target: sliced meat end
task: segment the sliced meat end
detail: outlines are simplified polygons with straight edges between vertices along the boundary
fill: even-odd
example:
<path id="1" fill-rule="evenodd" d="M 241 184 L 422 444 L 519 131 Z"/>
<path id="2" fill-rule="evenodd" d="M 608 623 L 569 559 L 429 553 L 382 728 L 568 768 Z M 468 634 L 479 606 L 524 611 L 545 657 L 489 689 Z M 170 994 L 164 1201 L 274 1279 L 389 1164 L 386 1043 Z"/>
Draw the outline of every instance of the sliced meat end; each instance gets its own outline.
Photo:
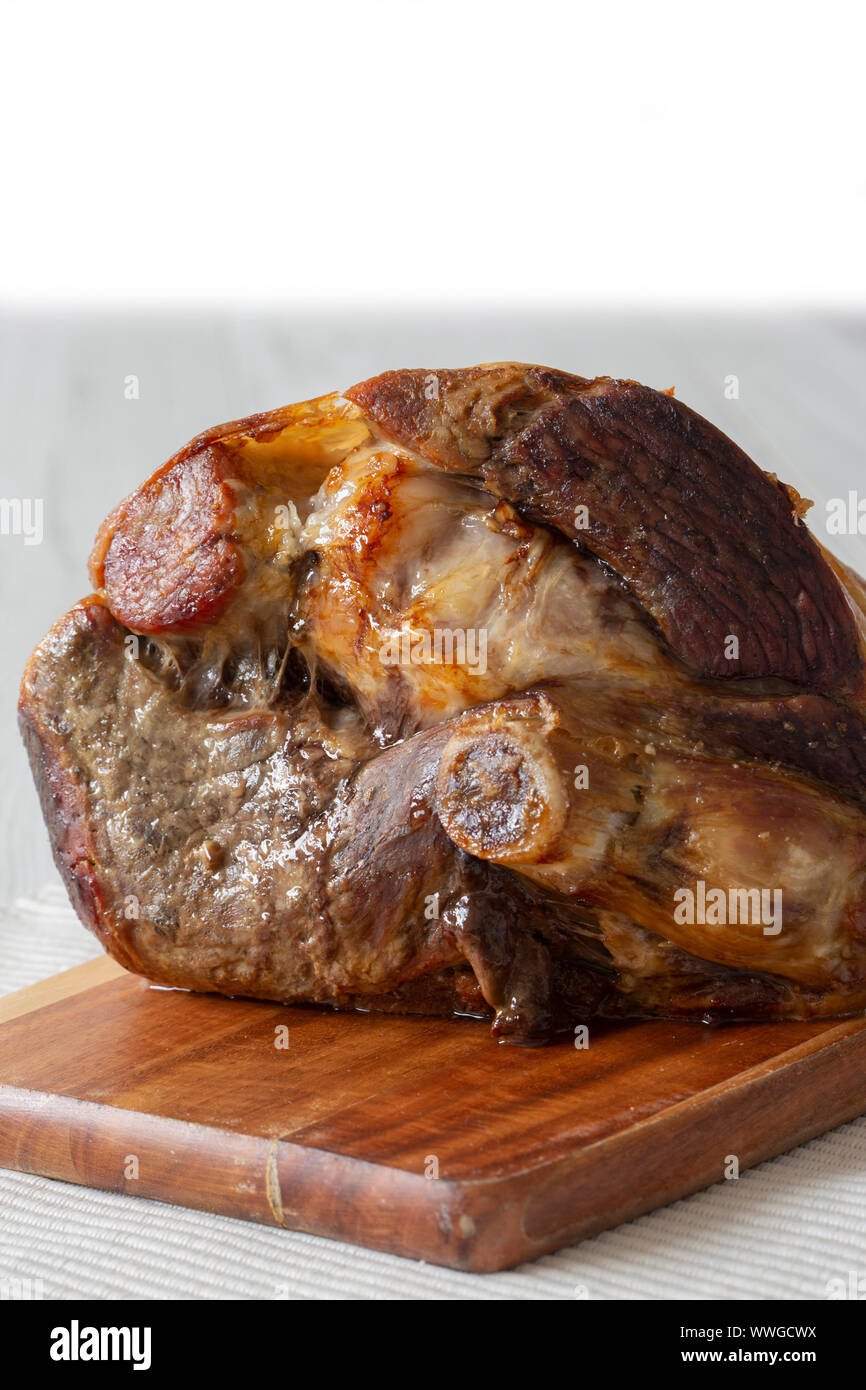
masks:
<path id="1" fill-rule="evenodd" d="M 244 578 L 245 568 L 235 529 L 236 492 L 226 477 L 227 464 L 212 446 L 151 481 L 123 503 L 102 527 L 91 560 L 91 579 L 103 592 L 114 616 L 129 627 L 143 633 L 181 632 L 217 619 Z"/>

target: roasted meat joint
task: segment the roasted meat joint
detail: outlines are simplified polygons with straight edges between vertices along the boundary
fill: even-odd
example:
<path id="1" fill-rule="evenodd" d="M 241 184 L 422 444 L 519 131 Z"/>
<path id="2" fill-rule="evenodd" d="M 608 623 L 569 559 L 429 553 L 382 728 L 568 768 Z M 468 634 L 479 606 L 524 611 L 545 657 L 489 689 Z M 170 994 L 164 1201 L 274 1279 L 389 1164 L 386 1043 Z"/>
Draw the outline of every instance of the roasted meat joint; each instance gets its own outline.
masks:
<path id="1" fill-rule="evenodd" d="M 78 913 L 120 964 L 152 981 L 195 990 L 354 1009 L 488 1017 L 498 1040 L 538 1044 L 598 1018 L 772 1019 L 851 1014 L 866 1009 L 866 584 L 821 547 L 803 520 L 809 504 L 671 394 L 626 381 L 505 362 L 458 371 L 392 370 L 346 391 L 209 430 L 184 448 L 109 515 L 89 560 L 93 592 L 62 617 L 32 654 L 23 679 L 19 716 L 58 864 Z"/>

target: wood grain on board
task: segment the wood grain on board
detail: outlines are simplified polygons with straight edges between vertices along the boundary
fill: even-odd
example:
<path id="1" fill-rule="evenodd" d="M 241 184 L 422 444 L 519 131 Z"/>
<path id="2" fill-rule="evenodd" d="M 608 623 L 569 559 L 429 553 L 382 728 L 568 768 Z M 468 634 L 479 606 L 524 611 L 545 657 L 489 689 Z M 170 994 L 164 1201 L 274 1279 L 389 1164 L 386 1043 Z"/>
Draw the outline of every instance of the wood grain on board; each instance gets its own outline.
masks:
<path id="1" fill-rule="evenodd" d="M 577 1049 L 569 1041 L 533 1051 L 496 1046 L 483 1023 L 336 1012 L 156 989 L 100 958 L 0 1002 L 0 1166 L 306 1231 L 463 1269 L 500 1269 L 562 1247 L 723 1179 L 729 1155 L 737 1156 L 740 1171 L 866 1111 L 866 1021 L 742 1024 L 716 1028 L 656 1022 L 591 1026 L 589 1048 Z"/>

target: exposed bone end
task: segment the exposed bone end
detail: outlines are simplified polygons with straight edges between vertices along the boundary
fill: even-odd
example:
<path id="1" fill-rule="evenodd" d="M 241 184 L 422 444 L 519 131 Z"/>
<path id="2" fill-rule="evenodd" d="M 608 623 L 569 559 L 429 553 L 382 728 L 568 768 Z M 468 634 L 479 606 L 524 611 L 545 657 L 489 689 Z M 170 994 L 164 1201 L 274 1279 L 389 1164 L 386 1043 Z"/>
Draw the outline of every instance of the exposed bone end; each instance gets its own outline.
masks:
<path id="1" fill-rule="evenodd" d="M 477 857 L 503 863 L 536 863 L 557 841 L 566 825 L 568 804 L 561 774 L 539 730 L 518 721 L 484 729 L 473 726 L 458 731 L 446 745 L 440 765 L 437 786 L 437 810 L 447 834 L 461 849 Z"/>

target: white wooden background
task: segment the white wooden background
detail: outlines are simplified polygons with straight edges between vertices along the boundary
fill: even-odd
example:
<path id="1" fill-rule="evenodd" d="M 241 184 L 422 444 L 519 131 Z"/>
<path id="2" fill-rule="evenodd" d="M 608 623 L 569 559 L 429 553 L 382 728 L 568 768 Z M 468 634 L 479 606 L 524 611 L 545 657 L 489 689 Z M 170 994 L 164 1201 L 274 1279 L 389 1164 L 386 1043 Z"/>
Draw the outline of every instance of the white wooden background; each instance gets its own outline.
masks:
<path id="1" fill-rule="evenodd" d="M 192 435 L 214 423 L 343 387 L 391 366 L 454 366 L 505 358 L 541 362 L 585 374 L 630 376 L 676 393 L 731 435 L 763 466 L 817 501 L 810 522 L 825 543 L 826 501 L 859 488 L 866 497 L 866 322 L 853 318 L 652 316 L 412 317 L 171 318 L 156 312 L 103 318 L 7 317 L 0 325 L 1 496 L 43 498 L 46 531 L 41 546 L 26 546 L 20 536 L 0 536 L 0 612 L 3 626 L 0 708 L 0 993 L 95 954 L 95 945 L 64 906 L 14 719 L 18 680 L 29 650 L 60 613 L 88 590 L 85 562 L 96 528 L 111 507 Z M 866 1122 L 861 1120 L 743 1177 L 519 1271 L 486 1277 L 454 1274 L 320 1240 L 0 1172 L 0 1276 L 42 1278 L 46 1296 L 468 1298 L 824 1297 L 828 1279 L 866 1270 Z M 835 551 L 866 574 L 866 536 L 832 539 Z M 139 399 L 126 399 L 125 380 L 138 377 Z M 725 393 L 729 377 L 738 377 L 738 398 Z"/>

